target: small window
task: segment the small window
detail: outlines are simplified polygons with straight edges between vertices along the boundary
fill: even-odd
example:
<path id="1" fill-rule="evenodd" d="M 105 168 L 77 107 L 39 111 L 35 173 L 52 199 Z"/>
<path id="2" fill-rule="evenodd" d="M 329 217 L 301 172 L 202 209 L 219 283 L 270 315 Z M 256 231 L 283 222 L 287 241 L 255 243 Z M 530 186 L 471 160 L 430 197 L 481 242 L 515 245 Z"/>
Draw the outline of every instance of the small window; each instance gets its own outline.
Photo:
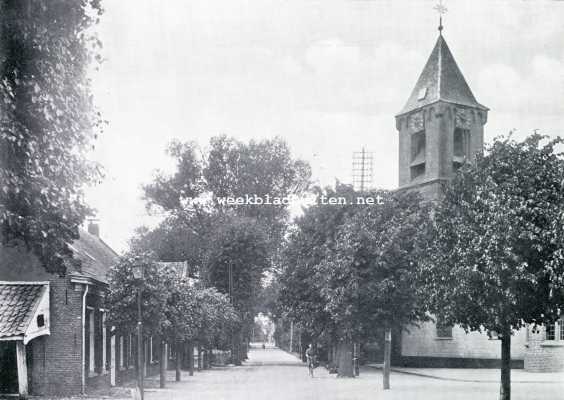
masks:
<path id="1" fill-rule="evenodd" d="M 425 150 L 426 144 L 425 131 L 420 131 L 411 135 L 411 163 L 419 161 L 424 162 L 425 160 Z"/>
<path id="2" fill-rule="evenodd" d="M 437 338 L 453 338 L 452 334 L 453 326 L 445 323 L 439 320 L 438 319 L 436 326 L 436 332 Z"/>
<path id="3" fill-rule="evenodd" d="M 426 98 L 427 92 L 427 87 L 423 87 L 425 88 L 421 88 L 418 94 L 418 101 L 424 100 Z"/>
<path id="4" fill-rule="evenodd" d="M 453 155 L 456 157 L 460 157 L 468 159 L 470 158 L 470 133 L 468 129 L 456 128 L 454 132 L 453 143 Z"/>
<path id="5" fill-rule="evenodd" d="M 546 325 L 546 340 L 555 340 L 556 338 L 556 324 L 550 324 Z"/>
<path id="6" fill-rule="evenodd" d="M 559 340 L 564 340 L 564 322 L 563 320 L 559 320 L 558 322 L 559 330 Z"/>
<path id="7" fill-rule="evenodd" d="M 416 165 L 410 168 L 411 172 L 411 180 L 413 181 L 419 178 L 422 178 L 425 174 L 425 165 L 424 163 L 422 164 Z"/>
<path id="8" fill-rule="evenodd" d="M 37 326 L 40 327 L 44 327 L 45 325 L 45 319 L 43 314 L 41 314 L 37 316 Z"/>

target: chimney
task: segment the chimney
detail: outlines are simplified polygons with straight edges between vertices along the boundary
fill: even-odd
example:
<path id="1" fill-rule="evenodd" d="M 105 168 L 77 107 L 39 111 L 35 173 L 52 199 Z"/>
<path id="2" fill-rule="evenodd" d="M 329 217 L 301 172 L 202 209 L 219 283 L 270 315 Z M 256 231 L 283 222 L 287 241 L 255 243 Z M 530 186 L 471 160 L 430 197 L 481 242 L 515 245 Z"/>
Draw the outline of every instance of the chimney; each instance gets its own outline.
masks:
<path id="1" fill-rule="evenodd" d="M 100 230 L 98 222 L 98 220 L 92 219 L 90 219 L 88 225 L 88 229 L 87 227 L 88 233 L 89 233 L 97 237 L 101 236 L 100 235 Z"/>

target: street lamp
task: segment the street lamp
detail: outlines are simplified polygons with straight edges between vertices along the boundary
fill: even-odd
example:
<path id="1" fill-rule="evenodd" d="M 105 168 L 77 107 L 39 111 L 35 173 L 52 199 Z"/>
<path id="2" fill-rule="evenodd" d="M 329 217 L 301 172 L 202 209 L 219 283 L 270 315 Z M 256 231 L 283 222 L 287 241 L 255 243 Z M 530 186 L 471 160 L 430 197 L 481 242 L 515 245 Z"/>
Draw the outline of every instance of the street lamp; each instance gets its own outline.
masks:
<path id="1" fill-rule="evenodd" d="M 138 374 L 137 379 L 140 398 L 142 400 L 144 399 L 143 376 L 143 365 L 144 361 L 143 352 L 143 340 L 142 335 L 143 331 L 142 326 L 142 315 L 141 304 L 142 288 L 144 276 L 144 265 L 137 260 L 132 267 L 134 279 L 138 282 L 137 289 L 137 356 Z"/>

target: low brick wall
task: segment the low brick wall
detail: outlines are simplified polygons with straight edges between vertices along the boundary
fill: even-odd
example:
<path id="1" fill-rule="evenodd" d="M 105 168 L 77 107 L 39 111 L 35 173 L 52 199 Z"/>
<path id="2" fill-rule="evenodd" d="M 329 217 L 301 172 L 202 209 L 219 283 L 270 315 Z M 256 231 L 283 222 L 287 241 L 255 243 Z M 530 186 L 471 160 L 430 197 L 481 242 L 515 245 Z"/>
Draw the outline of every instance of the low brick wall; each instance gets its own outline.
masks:
<path id="1" fill-rule="evenodd" d="M 403 356 L 396 366 L 412 368 L 495 368 L 497 369 L 501 367 L 501 360 L 499 359 L 462 358 L 444 357 L 407 357 Z M 517 360 L 513 359 L 511 362 L 511 369 L 524 369 L 524 364 L 523 360 Z"/>

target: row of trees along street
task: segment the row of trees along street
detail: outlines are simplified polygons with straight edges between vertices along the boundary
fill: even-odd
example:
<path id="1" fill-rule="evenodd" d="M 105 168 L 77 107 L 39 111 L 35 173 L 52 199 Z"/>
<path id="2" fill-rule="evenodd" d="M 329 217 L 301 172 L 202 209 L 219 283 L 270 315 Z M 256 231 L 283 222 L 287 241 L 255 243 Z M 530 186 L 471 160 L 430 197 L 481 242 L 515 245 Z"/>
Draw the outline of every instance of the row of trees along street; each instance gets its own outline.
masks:
<path id="1" fill-rule="evenodd" d="M 140 283 L 134 277 L 133 268 L 138 267 L 144 268 L 144 277 L 141 289 L 141 306 L 143 318 L 143 336 L 158 338 L 160 345 L 160 386 L 165 387 L 165 360 L 168 356 L 165 344 L 173 345 L 176 361 L 176 380 L 180 381 L 182 356 L 187 348 L 190 372 L 193 373 L 194 345 L 203 350 L 208 360 L 212 349 L 225 349 L 228 345 L 227 341 L 232 332 L 240 329 L 241 320 L 226 295 L 219 292 L 215 289 L 202 287 L 199 283 L 179 275 L 177 271 L 158 264 L 148 253 L 139 255 L 122 257 L 119 263 L 111 269 L 109 280 L 111 288 L 107 301 L 111 310 L 109 322 L 122 332 L 132 332 L 136 329 L 138 307 L 136 295 Z"/>
<path id="2" fill-rule="evenodd" d="M 391 336 L 431 318 L 450 325 L 458 324 L 467 331 L 493 332 L 499 336 L 502 353 L 500 399 L 510 399 L 510 347 L 512 332 L 524 326 L 555 322 L 564 303 L 564 163 L 562 154 L 557 151 L 563 140 L 553 140 L 534 134 L 522 142 L 513 141 L 511 137 L 497 138 L 475 162 L 462 167 L 451 182 L 444 187 L 444 196 L 433 204 L 425 203 L 416 192 L 382 192 L 386 202 L 383 206 L 327 205 L 318 204 L 307 209 L 290 231 L 282 255 L 276 282 L 271 289 L 279 294 L 274 314 L 286 322 L 277 326 L 298 328 L 306 342 L 314 342 L 328 353 L 329 364 L 337 365 L 340 376 L 353 376 L 352 364 L 353 344 L 385 338 L 384 388 L 389 388 Z M 350 187 L 337 185 L 335 189 L 317 190 L 327 196 L 355 197 Z M 286 334 L 278 331 L 278 339 Z"/>
<path id="3" fill-rule="evenodd" d="M 131 252 L 114 271 L 110 288 L 109 306 L 115 326 L 132 329 L 135 304 L 128 273 L 130 263 L 147 258 L 162 261 L 187 261 L 191 267 L 190 274 L 194 286 L 162 274 L 154 266 L 145 280 L 143 303 L 143 323 L 149 326 L 146 336 L 152 333 L 172 343 L 195 343 L 209 350 L 213 348 L 230 350 L 232 363 L 239 365 L 246 357 L 257 314 L 265 309 L 263 282 L 267 279 L 280 248 L 290 215 L 286 205 L 231 205 L 223 203 L 217 199 L 255 194 L 263 198 L 267 195 L 281 198 L 300 193 L 308 187 L 310 176 L 309 166 L 303 162 L 292 158 L 286 143 L 279 139 L 243 143 L 225 136 L 211 138 L 208 149 L 201 149 L 194 143 L 172 142 L 167 152 L 177 161 L 177 167 L 172 175 L 157 173 L 153 182 L 145 186 L 144 191 L 148 209 L 163 216 L 162 222 L 154 229 L 140 228 L 131 242 Z M 223 315 L 230 318 L 224 319 L 216 320 Z"/>

